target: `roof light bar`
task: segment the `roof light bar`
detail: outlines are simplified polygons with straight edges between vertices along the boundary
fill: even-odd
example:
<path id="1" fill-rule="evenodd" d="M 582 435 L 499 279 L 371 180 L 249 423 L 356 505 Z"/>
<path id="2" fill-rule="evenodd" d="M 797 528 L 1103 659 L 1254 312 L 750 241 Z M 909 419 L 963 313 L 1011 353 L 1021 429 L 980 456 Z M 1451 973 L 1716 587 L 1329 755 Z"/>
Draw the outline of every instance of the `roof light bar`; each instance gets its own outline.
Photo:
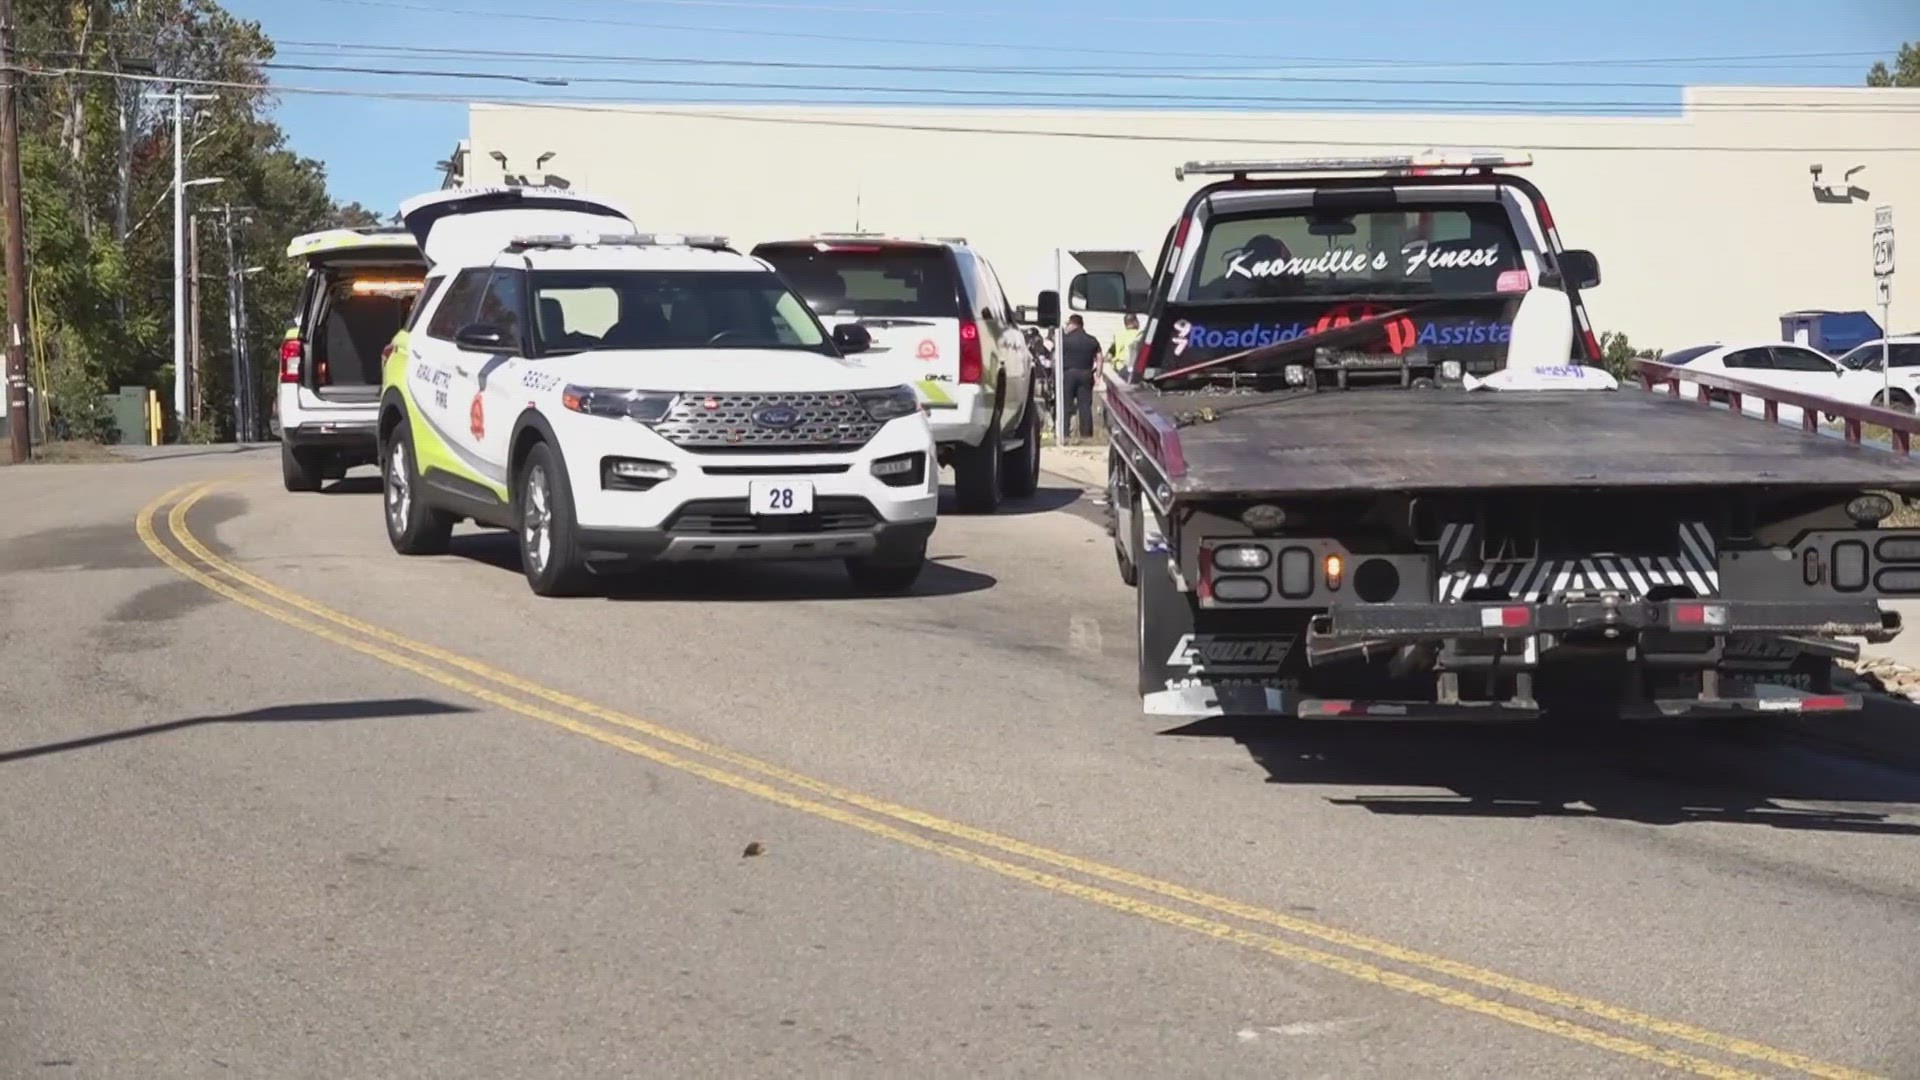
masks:
<path id="1" fill-rule="evenodd" d="M 713 250 L 730 250 L 729 239 L 723 236 L 700 234 L 648 234 L 554 235 L 537 235 L 517 237 L 508 244 L 508 250 L 522 251 L 534 248 L 566 248 L 599 246 L 616 247 L 683 247 Z"/>
<path id="2" fill-rule="evenodd" d="M 1530 166 L 1533 162 L 1531 154 L 1488 151 L 1427 151 L 1416 154 L 1329 158 L 1310 158 L 1252 161 L 1194 161 L 1175 168 L 1175 177 L 1227 175 L 1241 177 L 1257 174 L 1364 173 L 1383 173 L 1415 169 L 1442 169 L 1485 170 Z"/>

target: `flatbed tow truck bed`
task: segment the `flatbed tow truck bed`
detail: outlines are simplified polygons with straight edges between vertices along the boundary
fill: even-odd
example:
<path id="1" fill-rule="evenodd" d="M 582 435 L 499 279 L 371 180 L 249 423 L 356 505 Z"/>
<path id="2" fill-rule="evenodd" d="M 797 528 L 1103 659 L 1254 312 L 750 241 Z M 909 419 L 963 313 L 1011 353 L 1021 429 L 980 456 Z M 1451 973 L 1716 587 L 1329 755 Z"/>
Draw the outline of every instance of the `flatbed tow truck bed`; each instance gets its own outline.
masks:
<path id="1" fill-rule="evenodd" d="M 1425 492 L 1584 488 L 1736 487 L 1864 489 L 1920 485 L 1920 461 L 1645 390 L 1625 386 L 1617 392 L 1304 392 L 1288 394 L 1164 393 L 1130 387 L 1125 393 L 1173 425 L 1211 408 L 1218 418 L 1175 427 L 1181 472 L 1169 466 L 1172 497 L 1284 494 L 1299 496 L 1387 490 Z"/>

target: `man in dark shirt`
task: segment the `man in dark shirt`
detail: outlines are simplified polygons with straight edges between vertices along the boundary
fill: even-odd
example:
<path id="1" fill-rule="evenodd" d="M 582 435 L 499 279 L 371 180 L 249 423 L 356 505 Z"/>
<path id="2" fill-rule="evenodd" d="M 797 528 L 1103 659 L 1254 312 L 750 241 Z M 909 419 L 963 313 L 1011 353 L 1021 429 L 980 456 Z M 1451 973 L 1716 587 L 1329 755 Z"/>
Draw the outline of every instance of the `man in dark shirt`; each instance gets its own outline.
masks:
<path id="1" fill-rule="evenodd" d="M 1093 413 L 1094 379 L 1101 355 L 1100 342 L 1085 330 L 1081 316 L 1074 315 L 1069 318 L 1059 353 L 1059 367 L 1063 381 L 1066 409 L 1066 426 L 1060 434 L 1063 443 L 1071 436 L 1074 414 L 1078 415 L 1083 436 L 1093 437 Z"/>

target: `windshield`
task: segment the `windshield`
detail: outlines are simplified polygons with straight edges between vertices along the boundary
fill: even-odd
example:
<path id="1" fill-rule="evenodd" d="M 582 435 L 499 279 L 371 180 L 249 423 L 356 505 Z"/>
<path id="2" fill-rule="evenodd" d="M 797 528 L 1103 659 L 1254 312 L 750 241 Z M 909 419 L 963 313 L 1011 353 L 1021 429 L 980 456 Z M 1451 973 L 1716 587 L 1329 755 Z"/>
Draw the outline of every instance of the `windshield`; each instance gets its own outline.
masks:
<path id="1" fill-rule="evenodd" d="M 1465 204 L 1454 202 L 1379 208 L 1262 210 L 1211 219 L 1198 252 L 1188 299 L 1198 301 L 1329 296 L 1386 295 L 1437 297 L 1496 293 L 1501 272 L 1524 268 L 1520 249 L 1505 208 L 1495 203 Z"/>
<path id="2" fill-rule="evenodd" d="M 824 329 L 802 301 L 773 274 L 761 272 L 584 270 L 532 272 L 536 349 L 543 355 L 617 349 L 681 349 L 726 348 L 787 349 L 833 354 Z"/>
<path id="3" fill-rule="evenodd" d="M 901 317 L 956 318 L 960 312 L 959 287 L 951 258 L 942 248 L 865 246 L 824 251 L 810 246 L 763 246 L 754 252 L 769 263 L 798 290 L 813 310 L 822 315 L 846 315 L 870 318 Z"/>
<path id="4" fill-rule="evenodd" d="M 1894 343 L 1889 346 L 1877 342 L 1864 345 L 1846 355 L 1841 362 L 1848 368 L 1860 370 L 1880 371 L 1883 358 L 1883 349 L 1890 352 L 1891 366 L 1895 371 L 1904 368 L 1920 368 L 1920 343 Z"/>

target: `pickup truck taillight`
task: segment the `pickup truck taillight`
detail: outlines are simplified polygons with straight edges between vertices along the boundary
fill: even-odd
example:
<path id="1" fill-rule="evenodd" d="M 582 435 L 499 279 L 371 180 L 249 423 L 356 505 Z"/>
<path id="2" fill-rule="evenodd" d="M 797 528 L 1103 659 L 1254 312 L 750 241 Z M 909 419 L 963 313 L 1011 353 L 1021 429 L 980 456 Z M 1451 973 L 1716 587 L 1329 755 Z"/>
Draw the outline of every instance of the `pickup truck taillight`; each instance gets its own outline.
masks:
<path id="1" fill-rule="evenodd" d="M 959 327 L 960 349 L 958 382 L 977 385 L 983 381 L 984 371 L 983 353 L 978 325 L 971 321 L 962 321 Z"/>
<path id="2" fill-rule="evenodd" d="M 281 367 L 279 380 L 283 383 L 296 383 L 300 381 L 303 356 L 303 349 L 299 339 L 288 339 L 283 341 L 280 352 Z"/>

